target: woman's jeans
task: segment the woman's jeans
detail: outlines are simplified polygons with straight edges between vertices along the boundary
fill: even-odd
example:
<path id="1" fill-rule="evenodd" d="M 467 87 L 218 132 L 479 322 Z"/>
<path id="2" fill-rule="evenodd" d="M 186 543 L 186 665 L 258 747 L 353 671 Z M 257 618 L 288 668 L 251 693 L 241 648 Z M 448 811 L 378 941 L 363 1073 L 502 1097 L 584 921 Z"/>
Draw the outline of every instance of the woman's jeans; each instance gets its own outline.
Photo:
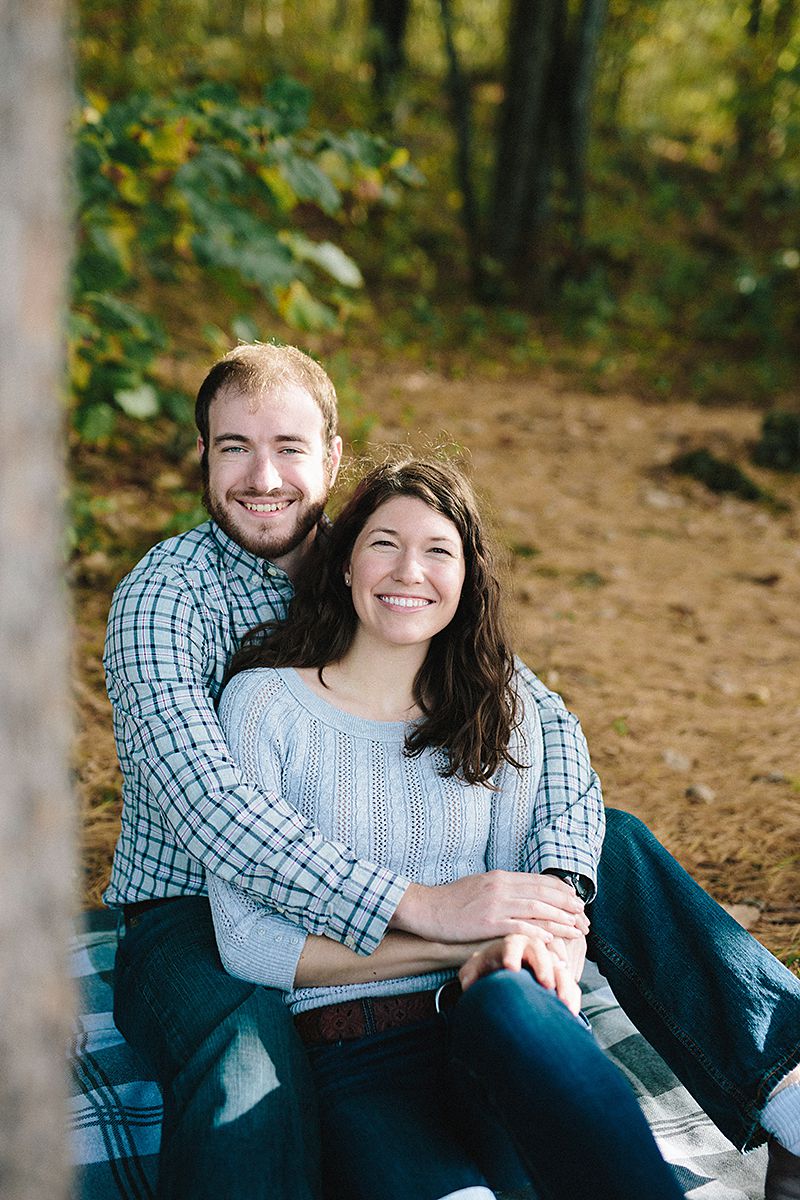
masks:
<path id="1" fill-rule="evenodd" d="M 682 1195 L 670 1167 L 663 1161 L 629 1083 L 598 1047 L 589 1029 L 527 972 L 500 971 L 476 982 L 460 999 L 448 1015 L 404 1029 L 309 1049 L 320 1106 L 326 1200 L 435 1200 L 473 1188 L 488 1189 L 475 1195 L 493 1196 L 493 1188 L 516 1188 L 532 1180 L 539 1200 L 587 1197 L 603 1200 L 679 1200 Z"/>
<path id="2" fill-rule="evenodd" d="M 307 1060 L 280 995 L 228 977 L 218 959 L 208 901 L 203 897 L 188 897 L 145 911 L 122 937 L 115 972 L 115 1018 L 122 1033 L 146 1061 L 161 1083 L 165 1109 L 159 1191 L 162 1199 L 307 1200 L 319 1196 L 317 1119 Z M 607 809 L 607 831 L 588 947 L 627 1013 L 726 1136 L 742 1149 L 759 1143 L 758 1113 L 775 1082 L 800 1060 L 800 982 L 709 898 L 634 816 Z"/>

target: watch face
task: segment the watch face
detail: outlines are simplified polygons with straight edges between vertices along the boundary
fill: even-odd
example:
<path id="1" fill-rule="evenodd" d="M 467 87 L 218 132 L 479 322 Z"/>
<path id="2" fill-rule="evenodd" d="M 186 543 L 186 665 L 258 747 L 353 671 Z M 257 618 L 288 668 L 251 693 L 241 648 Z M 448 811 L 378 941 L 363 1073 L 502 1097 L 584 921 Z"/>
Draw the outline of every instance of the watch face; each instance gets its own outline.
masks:
<path id="1" fill-rule="evenodd" d="M 579 898 L 585 902 L 591 897 L 591 890 L 582 876 L 575 874 L 569 875 L 569 881 L 574 887 Z"/>

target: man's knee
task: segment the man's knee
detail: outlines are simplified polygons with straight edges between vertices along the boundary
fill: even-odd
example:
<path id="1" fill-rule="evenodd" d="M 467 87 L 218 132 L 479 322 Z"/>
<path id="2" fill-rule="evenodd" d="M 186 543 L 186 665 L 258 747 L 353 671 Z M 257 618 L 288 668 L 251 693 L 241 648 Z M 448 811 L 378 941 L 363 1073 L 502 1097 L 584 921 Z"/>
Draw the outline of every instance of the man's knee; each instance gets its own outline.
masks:
<path id="1" fill-rule="evenodd" d="M 281 996 L 262 988 L 256 988 L 244 1002 L 225 1016 L 197 1048 L 180 1073 L 178 1087 L 192 1089 L 210 1084 L 217 1094 L 216 1119 L 223 1123 L 236 1118 L 281 1088 L 291 1095 L 299 1092 L 302 1081 L 297 1075 L 304 1073 L 302 1049 Z"/>
<path id="2" fill-rule="evenodd" d="M 643 839 L 651 839 L 653 835 L 643 821 L 633 814 L 624 810 L 606 807 L 606 830 L 604 848 L 610 839 L 624 843 L 634 843 Z"/>
<path id="3" fill-rule="evenodd" d="M 598 869 L 598 891 L 602 892 L 605 881 L 615 876 L 623 876 L 627 873 L 637 871 L 645 859 L 651 858 L 655 854 L 666 853 L 647 826 L 639 818 L 628 812 L 611 808 L 606 810 L 606 831 Z"/>

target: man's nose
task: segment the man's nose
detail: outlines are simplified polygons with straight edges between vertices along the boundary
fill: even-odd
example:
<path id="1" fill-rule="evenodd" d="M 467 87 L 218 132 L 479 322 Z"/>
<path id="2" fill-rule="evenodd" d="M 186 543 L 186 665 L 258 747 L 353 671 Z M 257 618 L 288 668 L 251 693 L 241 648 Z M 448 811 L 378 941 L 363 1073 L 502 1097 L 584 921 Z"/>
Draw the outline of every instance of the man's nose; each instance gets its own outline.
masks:
<path id="1" fill-rule="evenodd" d="M 282 487 L 282 477 L 277 463 L 271 455 L 257 455 L 252 459 L 249 480 L 250 486 L 260 493 L 265 494 L 278 490 Z"/>

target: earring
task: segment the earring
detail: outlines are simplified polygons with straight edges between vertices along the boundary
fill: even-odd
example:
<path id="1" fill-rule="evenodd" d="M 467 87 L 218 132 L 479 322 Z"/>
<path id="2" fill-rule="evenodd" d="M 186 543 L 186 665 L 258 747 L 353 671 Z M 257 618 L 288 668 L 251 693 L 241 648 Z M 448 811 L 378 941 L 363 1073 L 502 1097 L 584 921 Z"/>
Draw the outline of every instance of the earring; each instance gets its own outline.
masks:
<path id="1" fill-rule="evenodd" d="M 351 575 L 348 570 L 344 575 L 344 581 L 346 586 L 349 587 L 351 586 Z"/>

